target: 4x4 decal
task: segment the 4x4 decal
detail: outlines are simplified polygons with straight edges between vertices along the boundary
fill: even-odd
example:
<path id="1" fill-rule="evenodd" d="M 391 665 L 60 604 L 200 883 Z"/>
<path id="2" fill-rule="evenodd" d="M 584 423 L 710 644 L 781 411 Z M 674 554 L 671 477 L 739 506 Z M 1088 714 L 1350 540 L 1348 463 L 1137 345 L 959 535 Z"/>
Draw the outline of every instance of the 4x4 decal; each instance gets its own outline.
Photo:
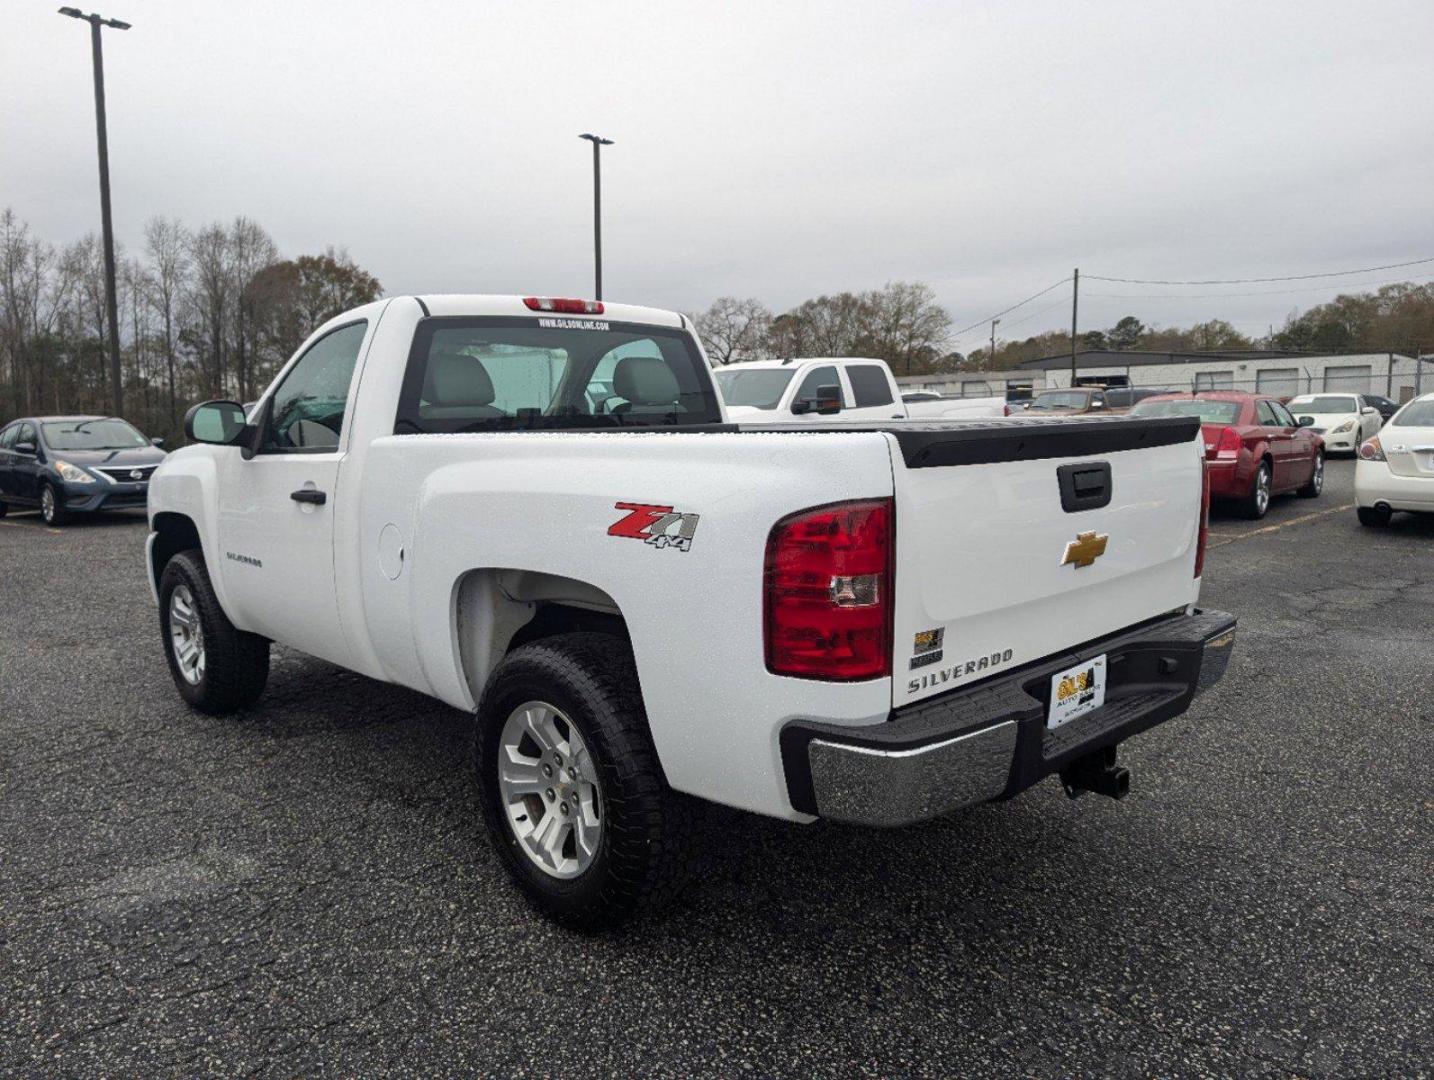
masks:
<path id="1" fill-rule="evenodd" d="M 671 547 L 684 552 L 689 551 L 699 520 L 699 515 L 695 513 L 674 512 L 673 507 L 665 505 L 618 502 L 614 508 L 628 512 L 608 528 L 608 535 L 638 539 L 657 548 Z"/>

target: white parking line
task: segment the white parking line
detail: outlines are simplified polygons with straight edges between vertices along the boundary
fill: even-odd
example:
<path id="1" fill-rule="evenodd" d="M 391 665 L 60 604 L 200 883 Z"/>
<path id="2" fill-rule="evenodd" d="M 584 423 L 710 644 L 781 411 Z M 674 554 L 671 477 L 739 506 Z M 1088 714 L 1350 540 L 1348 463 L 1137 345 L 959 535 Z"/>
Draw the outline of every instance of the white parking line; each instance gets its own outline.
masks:
<path id="1" fill-rule="evenodd" d="M 1355 508 L 1355 503 L 1350 503 L 1304 515 L 1280 523 L 1241 533 L 1211 533 L 1210 547 L 1216 547 L 1257 536 L 1277 532 L 1288 527 L 1309 522 L 1332 514 L 1347 512 Z"/>

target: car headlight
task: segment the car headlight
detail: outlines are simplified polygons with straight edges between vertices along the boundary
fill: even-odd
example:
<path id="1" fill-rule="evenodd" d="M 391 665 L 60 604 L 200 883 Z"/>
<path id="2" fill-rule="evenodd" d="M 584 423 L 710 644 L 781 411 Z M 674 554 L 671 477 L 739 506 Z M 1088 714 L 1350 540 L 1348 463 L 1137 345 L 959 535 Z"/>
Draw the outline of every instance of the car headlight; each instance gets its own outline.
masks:
<path id="1" fill-rule="evenodd" d="M 1356 421 L 1350 420 L 1333 429 L 1334 435 L 1351 431 L 1356 427 Z"/>
<path id="2" fill-rule="evenodd" d="M 66 461 L 57 459 L 53 464 L 64 481 L 72 483 L 94 483 L 95 479 L 92 475 L 80 468 Z"/>

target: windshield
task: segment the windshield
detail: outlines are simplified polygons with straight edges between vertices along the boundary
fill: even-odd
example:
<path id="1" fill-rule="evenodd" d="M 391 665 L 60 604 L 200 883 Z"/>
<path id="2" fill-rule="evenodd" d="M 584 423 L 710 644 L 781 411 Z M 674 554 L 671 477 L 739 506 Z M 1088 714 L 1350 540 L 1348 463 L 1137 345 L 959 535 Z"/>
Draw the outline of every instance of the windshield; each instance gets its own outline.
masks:
<path id="1" fill-rule="evenodd" d="M 1049 392 L 1037 395 L 1027 407 L 1032 410 L 1063 408 L 1081 409 L 1087 406 L 1088 396 L 1085 392 L 1075 391 Z"/>
<path id="2" fill-rule="evenodd" d="M 1392 426 L 1427 427 L 1434 427 L 1434 399 L 1417 401 L 1408 405 L 1390 421 Z"/>
<path id="3" fill-rule="evenodd" d="M 396 434 L 671 426 L 719 423 L 720 415 L 704 363 L 690 334 L 675 328 L 587 319 L 494 317 L 490 318 L 430 318 L 419 324 L 404 381 L 395 428 Z"/>
<path id="4" fill-rule="evenodd" d="M 1291 412 L 1311 414 L 1333 414 L 1352 413 L 1360 411 L 1353 396 L 1314 396 L 1292 399 L 1287 406 Z"/>
<path id="5" fill-rule="evenodd" d="M 772 369 L 759 369 L 744 371 L 730 369 L 714 373 L 726 404 L 730 406 L 746 406 L 769 410 L 776 408 L 794 372 L 790 370 Z"/>
<path id="6" fill-rule="evenodd" d="M 1195 416 L 1204 424 L 1232 424 L 1237 420 L 1240 405 L 1234 402 L 1193 399 L 1159 401 L 1145 400 L 1136 403 L 1129 412 L 1133 416 L 1170 417 Z"/>
<path id="7" fill-rule="evenodd" d="M 100 419 L 57 422 L 47 422 L 42 424 L 46 444 L 53 450 L 63 451 L 114 450 L 150 446 L 149 440 L 131 425 L 121 419 Z"/>

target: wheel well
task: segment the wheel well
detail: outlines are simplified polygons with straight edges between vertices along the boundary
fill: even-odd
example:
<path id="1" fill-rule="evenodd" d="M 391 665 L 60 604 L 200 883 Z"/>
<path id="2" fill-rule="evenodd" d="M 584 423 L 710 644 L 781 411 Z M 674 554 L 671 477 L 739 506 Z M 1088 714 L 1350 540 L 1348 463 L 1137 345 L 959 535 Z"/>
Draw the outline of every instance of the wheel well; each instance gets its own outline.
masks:
<path id="1" fill-rule="evenodd" d="M 474 699 L 478 700 L 492 670 L 511 650 L 544 638 L 579 631 L 601 632 L 630 643 L 628 628 L 620 609 L 610 595 L 588 582 L 552 574 L 512 569 L 486 569 L 469 571 L 455 584 L 455 634 L 462 670 Z"/>
<path id="2" fill-rule="evenodd" d="M 196 526 L 189 517 L 178 513 L 167 512 L 156 515 L 153 524 L 155 539 L 151 553 L 154 582 L 158 583 L 167 564 L 174 556 L 184 551 L 201 547 L 201 540 Z"/>

